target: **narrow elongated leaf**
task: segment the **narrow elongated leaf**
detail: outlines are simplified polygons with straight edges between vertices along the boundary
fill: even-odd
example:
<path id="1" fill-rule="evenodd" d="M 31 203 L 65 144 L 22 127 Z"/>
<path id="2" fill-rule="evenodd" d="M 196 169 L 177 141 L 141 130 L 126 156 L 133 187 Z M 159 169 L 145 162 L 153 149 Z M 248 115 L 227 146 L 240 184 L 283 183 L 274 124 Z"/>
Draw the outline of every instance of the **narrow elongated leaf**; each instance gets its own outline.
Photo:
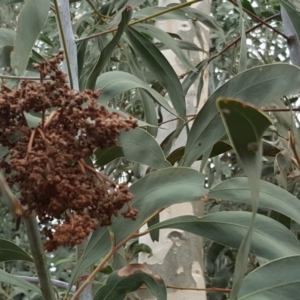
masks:
<path id="1" fill-rule="evenodd" d="M 166 228 L 173 228 L 190 232 L 199 235 L 216 242 L 230 247 L 238 249 L 244 237 L 248 230 L 252 214 L 248 212 L 236 211 L 228 211 L 224 212 L 212 213 L 201 218 L 194 216 L 183 216 L 167 220 L 149 228 L 150 231 Z M 256 217 L 250 251 L 253 254 L 270 260 L 290 255 L 300 254 L 300 245 L 295 236 L 284 226 L 278 222 L 272 219 L 262 215 L 257 215 Z"/>
<path id="2" fill-rule="evenodd" d="M 14 40 L 15 34 L 16 34 L 14 30 L 6 28 L 0 28 L 0 48 L 2 48 L 8 46 L 13 46 L 14 42 Z"/>
<path id="3" fill-rule="evenodd" d="M 256 108 L 240 101 L 221 98 L 217 100 L 217 106 L 221 114 L 228 136 L 235 151 L 242 163 L 244 170 L 248 177 L 248 182 L 250 187 L 252 202 L 252 216 L 248 231 L 243 240 L 239 249 L 236 260 L 235 269 L 233 277 L 233 285 L 230 297 L 232 300 L 236 300 L 242 281 L 248 261 L 248 256 L 250 248 L 256 214 L 258 207 L 260 183 L 259 177 L 260 178 L 262 167 L 262 136 L 267 127 L 271 125 L 270 119 Z M 239 123 L 239 127 L 235 125 Z"/>
<path id="4" fill-rule="evenodd" d="M 14 195 L 6 181 L 6 180 L 2 172 L 0 170 L 0 199 L 7 207 L 12 214 L 15 214 L 22 215 L 23 210 L 21 205 Z"/>
<path id="5" fill-rule="evenodd" d="M 162 151 L 160 147 L 156 141 L 152 136 L 142 129 L 136 128 L 137 129 L 126 131 L 122 131 L 119 136 L 118 141 L 122 148 L 124 155 L 126 159 L 144 164 L 156 169 L 166 168 L 172 165 L 166 160 Z"/>
<path id="6" fill-rule="evenodd" d="M 225 129 L 223 125 L 216 106 L 216 99 L 220 97 L 227 97 L 238 98 L 258 106 L 266 104 L 273 99 L 299 92 L 300 70 L 298 67 L 286 64 L 272 64 L 253 68 L 239 74 L 229 80 L 212 94 L 198 114 L 194 121 L 188 137 L 185 153 L 179 165 L 190 166 L 195 160 L 218 141 L 225 135 Z"/>
<path id="7" fill-rule="evenodd" d="M 182 83 L 183 91 L 184 91 L 184 95 L 186 95 L 188 91 L 191 86 L 197 79 L 201 74 L 204 69 L 207 65 L 209 61 L 209 59 L 205 59 L 199 63 L 196 67 L 197 71 L 195 72 L 190 72 L 185 78 Z"/>
<path id="8" fill-rule="evenodd" d="M 259 207 L 276 211 L 287 216 L 292 219 L 300 225 L 300 203 L 299 199 L 287 191 L 273 184 L 266 181 L 260 180 Z M 212 188 L 208 195 L 208 198 L 221 199 L 238 203 L 244 203 L 251 204 L 251 195 L 249 185 L 246 177 L 238 177 L 224 181 Z"/>
<path id="9" fill-rule="evenodd" d="M 276 300 L 274 299 L 292 300 L 297 299 L 300 286 L 300 276 L 298 267 L 300 263 L 300 255 L 284 257 L 272 261 L 258 268 L 249 274 L 244 280 L 239 295 L 238 300 Z"/>
<path id="10" fill-rule="evenodd" d="M 11 54 L 11 66 L 18 75 L 22 74 L 26 67 L 29 59 L 30 54 L 34 44 L 40 33 L 47 19 L 50 6 L 50 0 L 32 0 L 30 1 L 26 1 L 24 5 L 18 18 L 18 22 L 17 26 L 13 52 Z"/>
<path id="11" fill-rule="evenodd" d="M 167 298 L 166 288 L 163 281 L 160 277 L 156 275 L 154 276 L 150 270 L 145 266 L 141 264 L 129 264 L 120 270 L 113 272 L 108 278 L 106 282 L 97 292 L 93 300 L 123 300 L 128 293 L 138 290 L 141 285 L 145 284 L 148 288 L 152 295 L 156 297 L 156 299 L 161 300 L 166 300 Z"/>
<path id="12" fill-rule="evenodd" d="M 19 3 L 24 2 L 24 0 L 0 0 L 0 7 L 5 5 L 9 5 Z"/>
<path id="13" fill-rule="evenodd" d="M 295 6 L 291 3 L 291 1 L 284 0 L 280 0 L 280 2 L 283 8 L 282 15 L 282 16 L 284 23 L 284 27 L 286 35 L 292 38 L 292 40 L 289 45 L 290 51 L 291 52 L 290 56 L 293 63 L 298 65 L 299 67 L 300 61 L 299 55 L 300 47 L 300 12 L 296 10 Z M 298 2 L 296 1 L 292 1 L 296 4 Z M 287 17 L 290 20 L 286 20 Z"/>
<path id="14" fill-rule="evenodd" d="M 180 168 L 169 168 L 163 169 L 153 172 L 134 183 L 130 188 L 130 192 L 135 196 L 131 204 L 139 212 L 135 221 L 124 219 L 122 215 L 113 220 L 112 229 L 115 235 L 115 240 L 117 244 L 133 233 L 151 216 L 160 211 L 160 210 L 173 204 L 198 200 L 201 195 L 205 194 L 207 190 L 203 187 L 204 181 L 204 176 L 193 169 Z M 83 256 L 78 262 L 72 274 L 70 281 L 70 287 L 79 274 L 91 264 L 99 260 L 107 254 L 110 249 L 110 237 L 107 228 L 99 228 L 93 233 Z"/>
<path id="15" fill-rule="evenodd" d="M 247 68 L 247 48 L 246 41 L 245 26 L 243 16 L 243 7 L 241 1 L 242 0 L 237 0 L 238 5 L 239 9 L 240 17 L 239 24 L 241 35 L 240 47 L 239 66 L 239 72 L 242 72 L 246 70 Z"/>
<path id="16" fill-rule="evenodd" d="M 139 24 L 134 26 L 134 27 L 137 31 L 142 32 L 153 37 L 154 38 L 162 42 L 166 46 L 174 52 L 185 67 L 196 72 L 197 70 L 186 56 L 182 50 L 178 47 L 176 42 L 169 34 L 153 25 L 149 24 Z"/>
<path id="17" fill-rule="evenodd" d="M 20 247 L 9 241 L 4 239 L 0 239 L 0 262 L 10 261 L 21 260 L 32 262 L 33 261 L 31 257 L 22 249 Z"/>
<path id="18" fill-rule="evenodd" d="M 143 62 L 151 72 L 155 75 L 157 79 L 167 90 L 171 101 L 175 109 L 179 115 L 184 119 L 186 115 L 186 111 L 185 98 L 183 92 L 182 87 L 178 78 L 174 70 L 163 54 L 157 49 L 155 45 L 138 32 L 132 28 L 127 28 L 126 33 L 131 45 L 135 50 L 141 58 Z"/>
<path id="19" fill-rule="evenodd" d="M 195 21 L 196 20 L 200 21 L 201 23 L 205 25 L 212 30 L 218 31 L 222 31 L 222 30 L 219 25 L 215 22 L 213 18 L 197 9 L 189 7 L 179 9 L 160 15 L 153 18 L 155 20 L 161 21 L 173 19 L 177 20 L 184 21 L 191 19 Z M 163 7 L 149 7 L 139 10 L 133 14 L 133 18 L 139 19 L 150 15 L 159 13 L 165 10 L 167 8 Z"/>
<path id="20" fill-rule="evenodd" d="M 128 73 L 119 71 L 114 71 L 112 72 L 107 72 L 100 75 L 97 81 L 96 88 L 101 90 L 102 92 L 98 102 L 101 104 L 106 104 L 112 99 L 116 96 L 126 91 L 137 88 L 141 88 L 148 92 L 156 102 L 157 102 L 167 110 L 174 115 L 177 116 L 176 112 L 160 94 L 153 89 L 148 86 L 147 84 L 136 77 Z"/>
<path id="21" fill-rule="evenodd" d="M 132 12 L 132 11 L 131 7 L 129 7 L 124 10 L 122 14 L 122 18 L 117 31 L 113 38 L 106 46 L 101 52 L 100 56 L 88 79 L 87 80 L 86 88 L 89 89 L 94 90 L 97 79 L 101 72 L 103 68 L 106 64 L 110 58 L 113 51 L 118 44 L 121 37 L 131 18 Z"/>
<path id="22" fill-rule="evenodd" d="M 0 282 L 10 284 L 21 288 L 21 289 L 34 291 L 40 295 L 41 295 L 41 291 L 37 286 L 26 281 L 22 279 L 20 279 L 0 269 Z"/>
<path id="23" fill-rule="evenodd" d="M 112 146 L 112 147 L 105 149 L 97 149 L 95 152 L 96 159 L 95 164 L 98 166 L 103 166 L 111 162 L 116 159 L 124 156 L 124 154 L 122 148 L 119 146 Z"/>

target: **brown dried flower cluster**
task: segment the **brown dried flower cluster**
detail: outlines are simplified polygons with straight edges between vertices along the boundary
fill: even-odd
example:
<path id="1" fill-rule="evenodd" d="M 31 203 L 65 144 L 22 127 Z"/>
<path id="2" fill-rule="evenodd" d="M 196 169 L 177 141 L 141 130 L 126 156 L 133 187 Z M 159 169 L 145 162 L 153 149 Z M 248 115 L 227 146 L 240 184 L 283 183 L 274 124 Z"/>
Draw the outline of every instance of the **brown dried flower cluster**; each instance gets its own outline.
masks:
<path id="1" fill-rule="evenodd" d="M 137 212 L 130 206 L 129 202 L 133 197 L 130 193 L 126 184 L 117 185 L 110 179 L 87 164 L 86 158 L 90 156 L 96 148 L 105 148 L 116 144 L 116 138 L 122 129 L 128 130 L 137 126 L 136 120 L 125 118 L 116 113 L 110 113 L 103 107 L 99 107 L 96 102 L 101 92 L 87 90 L 83 92 L 74 91 L 67 86 L 66 75 L 58 67 L 63 59 L 63 53 L 61 52 L 54 58 L 35 66 L 40 72 L 41 78 L 40 82 L 24 80 L 19 88 L 11 89 L 4 87 L 0 93 L 0 145 L 9 147 L 9 155 L 0 161 L 0 167 L 7 175 L 7 182 L 13 188 L 17 188 L 20 192 L 20 201 L 25 210 L 25 216 L 35 212 L 41 223 L 45 225 L 43 231 L 47 238 L 44 249 L 51 251 L 60 246 L 72 246 L 78 244 L 93 230 L 99 225 L 103 226 L 110 225 L 112 216 L 118 214 L 120 210 L 126 203 L 129 209 L 122 213 L 126 217 L 135 219 Z M 41 122 L 32 128 L 29 123 L 28 113 L 41 113 Z M 51 80 L 45 80 L 46 75 L 50 75 Z"/>

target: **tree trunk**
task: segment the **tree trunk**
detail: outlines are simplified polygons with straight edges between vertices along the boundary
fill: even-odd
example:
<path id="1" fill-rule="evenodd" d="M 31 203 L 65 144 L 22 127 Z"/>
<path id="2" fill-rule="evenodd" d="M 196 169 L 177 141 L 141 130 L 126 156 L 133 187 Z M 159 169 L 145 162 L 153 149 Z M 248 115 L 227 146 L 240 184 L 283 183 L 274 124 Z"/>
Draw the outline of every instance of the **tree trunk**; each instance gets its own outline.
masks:
<path id="1" fill-rule="evenodd" d="M 149 236 L 140 237 L 140 243 L 144 243 L 150 246 L 153 252 L 153 256 L 149 258 L 147 254 L 140 254 L 140 261 L 144 263 L 156 274 L 161 275 L 167 286 L 204 288 L 205 284 L 203 266 L 203 245 L 202 238 L 192 234 L 178 230 L 168 229 L 160 230 L 159 237 L 159 242 L 152 242 Z M 177 33 L 184 40 L 193 42 L 203 49 L 209 52 L 209 33 L 207 28 L 201 26 L 202 46 L 197 39 L 195 31 L 196 29 L 191 22 L 183 21 L 170 20 L 157 22 L 157 26 L 167 32 Z M 194 215 L 201 216 L 203 213 L 203 204 L 199 202 L 197 203 L 186 203 L 172 206 L 163 211 L 160 215 L 160 221 L 183 215 Z M 196 114 L 206 101 L 208 94 L 208 71 L 206 71 L 203 76 L 204 83 L 198 108 L 196 99 L 198 84 L 198 80 L 191 87 L 186 97 L 187 109 L 187 115 Z M 206 294 L 204 291 L 172 289 L 168 289 L 168 299 L 179 300 L 189 299 L 206 300 Z M 178 75 L 182 74 L 187 71 L 171 50 L 165 50 L 164 54 Z M 176 128 L 176 120 L 162 125 L 163 129 L 159 129 L 157 139 L 160 144 L 167 135 Z M 205 58 L 205 54 L 201 52 L 192 52 L 190 50 L 187 54 L 195 66 Z M 210 1 L 206 0 L 192 6 L 209 15 L 210 11 Z M 186 131 L 183 131 L 174 144 L 172 149 L 175 149 L 186 144 Z M 164 110 L 163 115 L 164 121 L 175 118 Z M 174 1 L 164 0 L 159 0 L 159 6 L 165 6 Z M 151 295 L 144 291 L 141 299 L 151 299 Z M 199 164 L 195 163 L 193 167 L 199 169 Z"/>

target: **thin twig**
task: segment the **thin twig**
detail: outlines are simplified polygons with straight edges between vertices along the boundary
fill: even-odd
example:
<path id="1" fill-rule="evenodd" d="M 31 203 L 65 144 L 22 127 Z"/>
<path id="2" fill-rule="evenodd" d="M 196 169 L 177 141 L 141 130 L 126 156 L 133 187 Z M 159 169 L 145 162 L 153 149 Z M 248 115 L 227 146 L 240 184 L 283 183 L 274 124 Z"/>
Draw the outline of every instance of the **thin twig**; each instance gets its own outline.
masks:
<path id="1" fill-rule="evenodd" d="M 241 40 L 241 36 L 240 36 L 227 45 L 219 52 L 213 55 L 208 59 L 207 63 L 208 63 L 212 60 L 220 56 L 224 53 L 230 48 L 235 45 Z M 259 23 L 244 32 L 247 34 L 253 31 L 263 25 L 263 24 L 264 23 Z M 268 22 L 280 16 L 280 14 L 279 13 L 265 19 L 264 22 Z M 177 76 L 181 79 L 193 71 L 189 70 Z"/>
<path id="2" fill-rule="evenodd" d="M 140 19 L 129 23 L 128 26 L 132 26 L 151 19 L 155 18 L 159 16 L 167 13 L 184 7 L 189 6 L 192 4 L 202 1 L 203 0 L 192 0 L 166 9 L 162 11 L 151 15 Z M 94 38 L 112 33 L 116 31 L 117 31 L 118 27 L 116 27 L 109 30 L 101 32 L 85 37 L 77 39 L 74 41 L 77 43 Z"/>
<path id="3" fill-rule="evenodd" d="M 15 275 L 15 277 L 19 278 L 31 283 L 36 283 L 37 285 L 40 281 L 38 277 L 34 277 L 19 275 Z M 58 288 L 67 289 L 69 284 L 66 282 L 54 279 L 51 279 L 51 281 L 52 285 L 58 287 Z M 77 287 L 73 286 L 72 285 L 71 292 L 75 292 Z"/>
<path id="4" fill-rule="evenodd" d="M 292 112 L 290 111 L 296 112 L 300 112 L 300 107 L 295 107 L 297 108 L 275 108 L 271 109 L 273 108 L 262 109 L 262 111 L 267 112 Z"/>
<path id="5" fill-rule="evenodd" d="M 254 14 L 245 8 L 243 6 L 243 11 L 249 15 L 250 16 L 257 21 L 261 23 L 272 30 L 273 31 L 277 33 L 283 37 L 287 40 L 290 40 L 290 38 L 272 26 L 265 21 L 258 17 Z M 229 2 L 238 7 L 238 3 L 233 0 L 229 0 Z"/>
<path id="6" fill-rule="evenodd" d="M 231 291 L 231 289 L 218 288 L 214 287 L 208 288 L 203 288 L 189 287 L 177 286 L 167 285 L 166 288 L 171 289 L 183 290 L 196 291 L 216 292 L 225 293 L 230 293 Z M 148 287 L 144 286 L 143 286 L 139 288 L 141 289 L 145 289 Z"/>
<path id="7" fill-rule="evenodd" d="M 6 79 L 21 80 L 31 80 L 36 81 L 34 80 L 40 81 L 40 76 L 35 77 L 29 76 L 18 76 L 4 75 L 0 74 L 0 78 L 2 79 Z M 53 80 L 49 77 L 45 77 L 47 78 L 43 78 L 43 80 Z"/>
<path id="8" fill-rule="evenodd" d="M 87 286 L 92 283 L 92 282 L 98 273 L 105 267 L 107 263 L 117 250 L 117 249 L 115 246 L 115 239 L 114 235 L 110 230 L 111 248 L 110 250 L 103 260 L 88 277 L 82 284 L 78 289 L 71 299 L 72 300 L 78 300 L 80 295 Z"/>

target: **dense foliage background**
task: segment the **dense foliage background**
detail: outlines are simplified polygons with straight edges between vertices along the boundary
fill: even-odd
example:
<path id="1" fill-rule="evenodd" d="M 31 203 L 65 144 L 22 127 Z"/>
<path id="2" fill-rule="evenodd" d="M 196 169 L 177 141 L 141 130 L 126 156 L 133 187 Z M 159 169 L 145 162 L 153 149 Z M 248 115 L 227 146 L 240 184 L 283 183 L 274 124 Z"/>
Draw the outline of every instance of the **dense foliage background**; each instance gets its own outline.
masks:
<path id="1" fill-rule="evenodd" d="M 4 177 L 8 175 L 1 168 L 0 237 L 0 291 L 5 299 L 136 299 L 135 291 L 144 283 L 157 299 L 166 299 L 166 288 L 161 278 L 150 274 L 137 261 L 138 252 L 152 253 L 149 247 L 138 243 L 138 229 L 152 219 L 151 233 L 163 228 L 182 229 L 205 238 L 205 276 L 209 299 L 279 299 L 279 295 L 285 295 L 285 299 L 297 299 L 300 282 L 298 267 L 300 260 L 299 229 L 300 220 L 299 185 L 299 135 L 298 100 L 300 73 L 297 62 L 300 56 L 300 22 L 299 3 L 285 0 L 275 1 L 212 1 L 210 16 L 190 6 L 194 1 L 171 4 L 167 7 L 158 7 L 157 1 L 110 1 L 84 0 L 80 1 L 8 0 L 0 2 L 0 61 L 2 85 L 10 89 L 17 88 L 23 80 L 40 80 L 39 74 L 32 64 L 48 60 L 64 49 L 66 58 L 62 68 L 69 74 L 71 90 L 101 89 L 102 93 L 97 102 L 110 110 L 138 120 L 139 128 L 121 133 L 115 146 L 95 149 L 90 161 L 95 169 L 119 183 L 127 182 L 134 197 L 132 206 L 139 211 L 136 222 L 116 216 L 111 227 L 99 227 L 84 245 L 85 252 L 77 245 L 77 255 L 74 247 L 61 247 L 53 252 L 45 253 L 51 280 L 43 276 L 36 262 L 36 250 L 29 246 L 31 237 L 25 227 L 27 216 L 16 216 L 17 206 L 12 195 L 18 196 L 18 186 L 7 188 Z M 205 202 L 205 217 L 185 216 L 158 223 L 155 217 L 160 210 L 172 204 L 199 200 Z M 183 39 L 180 35 L 163 31 L 155 26 L 156 20 L 188 20 L 195 31 L 195 43 Z M 199 78 L 195 103 L 206 102 L 198 114 L 187 118 L 185 97 L 189 89 Z M 174 130 L 160 146 L 155 139 L 165 122 L 164 111 L 170 111 L 178 121 Z M 209 52 L 204 60 L 194 66 L 190 59 L 192 52 L 205 51 L 200 23 L 209 29 Z M 178 75 L 160 51 L 171 48 L 187 71 Z M 91 274 L 94 292 L 86 296 L 75 295 L 75 289 Z M 43 116 L 30 110 L 25 116 L 30 128 L 38 128 Z M 188 137 L 185 147 L 173 150 L 172 142 L 185 129 Z M 205 79 L 205 70 L 209 71 L 209 99 L 200 99 Z M 0 162 L 9 161 L 8 148 L 2 145 L 0 149 Z M 188 168 L 197 160 L 201 160 L 201 172 Z M 54 290 L 53 296 L 43 288 L 43 284 Z M 54 107 L 45 112 L 49 115 Z M 285 8 L 285 17 L 280 12 Z"/>

